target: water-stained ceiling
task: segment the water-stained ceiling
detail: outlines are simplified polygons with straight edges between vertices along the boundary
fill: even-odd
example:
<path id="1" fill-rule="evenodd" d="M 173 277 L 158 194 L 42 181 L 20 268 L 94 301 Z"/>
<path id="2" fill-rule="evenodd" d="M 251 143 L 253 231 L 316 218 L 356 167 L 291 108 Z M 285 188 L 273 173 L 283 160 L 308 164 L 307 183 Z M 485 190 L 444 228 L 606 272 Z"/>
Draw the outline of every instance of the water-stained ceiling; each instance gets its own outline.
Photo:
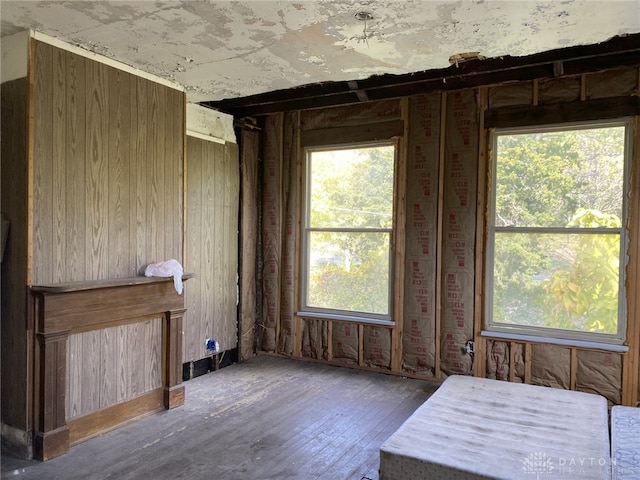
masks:
<path id="1" fill-rule="evenodd" d="M 1 1 L 0 5 L 1 35 L 5 36 L 30 28 L 185 86 L 190 101 L 195 102 L 239 97 L 319 82 L 361 79 L 380 74 L 401 74 L 448 67 L 451 55 L 476 51 L 486 57 L 521 56 L 558 48 L 602 42 L 614 36 L 640 32 L 640 0 L 611 1 L 575 0 L 551 1 L 447 0 L 399 0 L 197 1 Z"/>

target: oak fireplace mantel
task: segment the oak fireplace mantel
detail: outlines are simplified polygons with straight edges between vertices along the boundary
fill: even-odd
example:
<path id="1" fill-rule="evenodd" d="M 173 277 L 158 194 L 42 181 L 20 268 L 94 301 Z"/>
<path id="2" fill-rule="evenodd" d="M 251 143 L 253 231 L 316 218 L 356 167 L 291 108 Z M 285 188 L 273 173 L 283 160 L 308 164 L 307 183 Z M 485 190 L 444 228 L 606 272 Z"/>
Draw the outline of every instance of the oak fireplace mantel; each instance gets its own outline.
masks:
<path id="1" fill-rule="evenodd" d="M 46 460 L 67 452 L 70 446 L 99 432 L 105 431 L 148 412 L 164 408 L 169 409 L 184 404 L 184 388 L 182 384 L 182 330 L 184 311 L 184 297 L 176 292 L 172 278 L 141 277 L 115 279 L 31 286 L 36 347 L 34 369 L 34 452 L 37 459 Z M 162 317 L 162 388 L 146 396 L 144 401 L 133 399 L 101 409 L 68 422 L 65 411 L 65 397 L 67 389 L 67 339 L 72 334 L 144 321 L 153 315 Z M 195 274 L 184 274 L 183 281 L 192 278 Z"/>

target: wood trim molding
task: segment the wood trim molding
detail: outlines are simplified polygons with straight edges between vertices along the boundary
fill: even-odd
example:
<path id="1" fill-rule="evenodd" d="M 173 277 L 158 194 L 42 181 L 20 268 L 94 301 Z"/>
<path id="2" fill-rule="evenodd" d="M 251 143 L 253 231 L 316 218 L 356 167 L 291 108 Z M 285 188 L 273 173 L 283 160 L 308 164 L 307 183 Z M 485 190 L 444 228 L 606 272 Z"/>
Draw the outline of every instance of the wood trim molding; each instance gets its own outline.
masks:
<path id="1" fill-rule="evenodd" d="M 88 439 L 107 432 L 139 418 L 154 412 L 160 411 L 164 408 L 163 399 L 163 389 L 160 388 L 146 393 L 130 400 L 101 409 L 87 415 L 69 420 L 68 424 L 69 436 L 69 446 L 73 446 Z"/>

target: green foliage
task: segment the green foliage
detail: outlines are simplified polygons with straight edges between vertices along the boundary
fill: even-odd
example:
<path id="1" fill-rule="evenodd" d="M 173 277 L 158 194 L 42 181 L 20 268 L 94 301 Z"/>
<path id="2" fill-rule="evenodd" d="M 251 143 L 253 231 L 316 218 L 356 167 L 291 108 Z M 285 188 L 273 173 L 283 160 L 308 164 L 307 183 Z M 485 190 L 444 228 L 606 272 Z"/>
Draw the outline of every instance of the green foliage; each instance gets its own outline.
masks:
<path id="1" fill-rule="evenodd" d="M 496 178 L 496 227 L 516 227 L 516 230 L 494 232 L 494 284 L 493 317 L 495 322 L 609 333 L 617 333 L 620 235 L 615 229 L 620 228 L 623 200 L 624 127 L 609 127 L 556 132 L 506 135 L 498 136 Z M 565 228 L 612 228 L 611 233 L 591 232 L 572 234 L 546 230 L 519 232 L 518 227 Z"/>
<path id="2" fill-rule="evenodd" d="M 383 315 L 388 313 L 389 304 L 388 279 L 388 262 L 383 258 L 376 258 L 373 254 L 367 263 L 354 266 L 347 270 L 342 264 L 329 264 L 314 271 L 310 277 L 309 304 L 339 310 L 361 312 L 366 312 Z"/>
<path id="3" fill-rule="evenodd" d="M 545 289 L 548 294 L 546 304 L 549 315 L 547 326 L 562 328 L 579 328 L 584 330 L 608 333 L 617 333 L 619 277 L 619 236 L 612 234 L 586 234 L 578 236 L 576 252 L 573 263 L 569 269 L 557 269 L 545 284 Z M 595 210 L 580 210 L 569 226 L 596 228 L 601 227 L 620 228 L 620 218 L 611 214 L 603 214 Z"/>
<path id="4" fill-rule="evenodd" d="M 521 323 L 534 326 L 541 326 L 544 291 L 540 282 L 534 280 L 540 272 L 544 272 L 551 268 L 551 261 L 546 253 L 549 242 L 545 237 L 522 234 L 506 233 L 496 235 L 495 242 L 494 295 L 494 319 L 506 323 Z"/>
<path id="5" fill-rule="evenodd" d="M 581 184 L 571 173 L 580 167 L 580 159 L 574 135 L 563 134 L 532 134 L 500 137 L 498 148 L 500 154 L 497 173 L 497 194 L 496 217 L 497 225 L 522 227 L 563 226 L 569 221 L 577 207 L 577 201 L 572 194 Z"/>
<path id="6" fill-rule="evenodd" d="M 311 306 L 348 311 L 367 312 L 385 315 L 389 313 L 389 272 L 390 230 L 393 225 L 394 146 L 384 146 L 325 152 L 313 152 L 312 161 L 310 226 L 315 230 L 309 234 L 310 256 L 307 303 Z"/>
<path id="7" fill-rule="evenodd" d="M 310 226 L 322 228 L 338 227 L 355 228 L 392 228 L 393 200 L 394 147 L 384 147 L 314 153 L 312 163 L 312 178 Z"/>

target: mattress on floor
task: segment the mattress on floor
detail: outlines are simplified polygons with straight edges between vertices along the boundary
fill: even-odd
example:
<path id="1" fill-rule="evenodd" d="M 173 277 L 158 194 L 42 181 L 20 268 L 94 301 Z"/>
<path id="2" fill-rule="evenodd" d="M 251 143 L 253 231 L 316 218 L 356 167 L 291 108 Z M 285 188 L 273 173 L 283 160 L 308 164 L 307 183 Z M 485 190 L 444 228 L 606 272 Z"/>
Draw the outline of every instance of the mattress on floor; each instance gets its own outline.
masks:
<path id="1" fill-rule="evenodd" d="M 609 479 L 611 474 L 607 402 L 604 397 L 586 393 L 465 376 L 450 376 L 442 385 L 380 448 L 380 480 L 428 480 L 446 479 L 457 480 L 480 479 L 528 480 Z"/>
<path id="2" fill-rule="evenodd" d="M 611 413 L 611 456 L 614 462 L 613 469 L 613 476 L 614 480 L 636 480 L 640 479 L 640 408 L 624 406 L 613 406 Z"/>

